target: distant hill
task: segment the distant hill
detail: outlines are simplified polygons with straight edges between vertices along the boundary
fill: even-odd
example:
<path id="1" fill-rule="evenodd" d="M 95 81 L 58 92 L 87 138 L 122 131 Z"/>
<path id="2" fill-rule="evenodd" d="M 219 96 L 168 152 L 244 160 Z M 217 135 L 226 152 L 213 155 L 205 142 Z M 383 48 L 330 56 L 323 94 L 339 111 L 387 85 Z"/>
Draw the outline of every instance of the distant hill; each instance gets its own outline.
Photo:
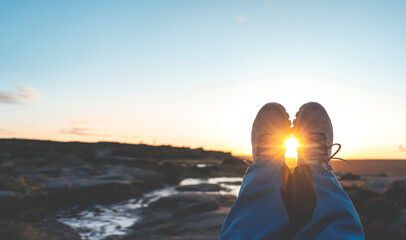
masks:
<path id="1" fill-rule="evenodd" d="M 370 175 L 385 174 L 389 176 L 406 176 L 406 160 L 372 159 L 361 159 L 357 160 L 350 160 L 353 162 L 349 163 L 337 160 L 332 160 L 332 165 L 337 173 L 345 173 L 350 172 L 354 174 L 363 175 Z M 286 161 L 287 165 L 292 168 L 296 165 L 296 159 L 292 158 L 288 158 Z M 245 156 L 239 156 L 240 158 L 252 160 L 252 157 L 247 155 Z"/>
<path id="2" fill-rule="evenodd" d="M 187 159 L 220 158 L 231 157 L 231 153 L 227 152 L 205 150 L 201 148 L 176 147 L 169 145 L 130 144 L 114 142 L 99 142 L 95 143 L 81 142 L 64 142 L 22 139 L 0 139 L 0 157 L 7 158 L 26 158 L 31 159 L 36 157 L 51 158 L 57 155 L 72 155 L 76 157 L 85 158 L 96 156 L 109 155 L 124 157 L 147 157 L 157 159 Z"/>
<path id="3" fill-rule="evenodd" d="M 159 159 L 222 159 L 232 157 L 231 153 L 227 152 L 205 150 L 201 148 L 194 149 L 183 147 L 176 147 L 168 145 L 157 146 L 142 144 L 129 144 L 113 142 L 100 142 L 96 143 L 76 142 L 64 142 L 18 139 L 0 139 L 0 162 L 9 159 L 36 159 L 40 158 L 51 159 L 57 159 L 62 162 L 64 157 L 68 156 L 77 159 L 85 159 L 97 156 L 101 157 L 106 154 L 120 156 L 120 158 L 133 157 L 139 157 Z M 345 173 L 349 172 L 360 175 L 370 175 L 385 174 L 391 176 L 406 176 L 406 160 L 389 160 L 379 159 L 375 160 L 367 159 L 362 160 L 354 160 L 350 163 L 339 161 L 331 161 L 336 172 Z M 287 164 L 291 166 L 295 164 L 293 159 L 288 159 Z M 239 156 L 240 158 L 252 160 L 251 156 Z M 69 164 L 72 164 L 72 160 L 68 158 Z"/>
<path id="4" fill-rule="evenodd" d="M 336 172 L 347 173 L 345 172 L 350 172 L 354 174 L 363 175 L 370 175 L 385 174 L 391 176 L 406 176 L 406 160 L 352 160 L 352 162 L 348 163 L 341 161 L 333 161 L 332 164 Z"/>

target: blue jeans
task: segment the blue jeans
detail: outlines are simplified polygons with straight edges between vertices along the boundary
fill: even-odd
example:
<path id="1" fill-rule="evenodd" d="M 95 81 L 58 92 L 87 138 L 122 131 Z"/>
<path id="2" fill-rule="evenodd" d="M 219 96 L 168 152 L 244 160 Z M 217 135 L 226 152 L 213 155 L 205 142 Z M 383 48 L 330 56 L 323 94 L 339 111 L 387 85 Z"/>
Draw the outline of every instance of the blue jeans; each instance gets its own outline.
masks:
<path id="1" fill-rule="evenodd" d="M 294 188 L 286 187 L 287 178 L 292 178 L 287 174 L 283 174 L 286 168 L 282 161 L 259 161 L 249 167 L 243 181 L 240 192 L 225 221 L 219 239 L 226 240 L 230 239 L 234 240 L 275 239 L 281 240 L 286 239 L 303 240 L 324 239 L 364 239 L 364 234 L 360 220 L 352 203 L 335 176 L 321 166 L 313 165 L 307 165 L 309 177 L 307 185 L 311 185 L 309 193 L 304 195 L 297 194 Z M 294 213 L 302 207 L 311 209 L 301 215 Z M 313 205 L 305 203 L 308 198 L 312 199 Z M 305 220 L 295 221 L 296 215 Z M 293 191 L 293 194 L 284 194 L 285 191 Z M 297 183 L 306 181 L 296 179 Z"/>

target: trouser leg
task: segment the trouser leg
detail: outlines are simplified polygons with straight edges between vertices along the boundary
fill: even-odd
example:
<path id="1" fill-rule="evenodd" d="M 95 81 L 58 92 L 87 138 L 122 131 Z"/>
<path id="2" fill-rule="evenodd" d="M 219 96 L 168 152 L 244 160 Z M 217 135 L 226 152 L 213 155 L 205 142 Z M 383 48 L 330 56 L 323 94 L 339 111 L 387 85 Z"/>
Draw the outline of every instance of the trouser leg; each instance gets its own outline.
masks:
<path id="1" fill-rule="evenodd" d="M 283 162 L 274 161 L 261 161 L 250 166 L 245 176 L 237 199 L 231 209 L 223 225 L 220 237 L 221 240 L 230 239 L 234 240 L 243 239 L 248 239 L 253 240 L 258 239 L 265 239 L 269 240 L 276 239 L 281 240 L 286 239 L 290 239 L 289 217 L 283 201 L 283 194 L 281 194 L 284 182 L 283 178 L 287 178 L 289 174 L 289 170 Z"/>
<path id="2" fill-rule="evenodd" d="M 364 235 L 361 223 L 356 211 L 351 201 L 346 193 L 345 193 L 337 179 L 333 174 L 322 167 L 317 165 L 301 165 L 294 170 L 289 187 L 291 188 L 289 199 L 289 212 L 292 224 L 296 233 L 292 239 L 297 240 L 318 239 L 322 240 L 327 239 L 364 239 Z"/>

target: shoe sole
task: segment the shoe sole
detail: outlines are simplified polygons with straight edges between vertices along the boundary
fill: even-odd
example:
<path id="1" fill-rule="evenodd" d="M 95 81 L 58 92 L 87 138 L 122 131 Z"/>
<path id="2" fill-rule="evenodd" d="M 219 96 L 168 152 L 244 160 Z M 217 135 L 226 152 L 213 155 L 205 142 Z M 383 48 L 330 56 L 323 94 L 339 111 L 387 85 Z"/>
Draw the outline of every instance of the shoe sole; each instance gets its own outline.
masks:
<path id="1" fill-rule="evenodd" d="M 295 114 L 295 118 L 293 122 L 294 128 L 295 129 L 296 129 L 296 125 L 299 125 L 300 123 L 301 115 L 303 115 L 303 113 L 307 111 L 307 109 L 311 108 L 312 107 L 322 110 L 321 112 L 323 113 L 324 117 L 325 117 L 330 121 L 328 121 L 331 128 L 333 128 L 331 120 L 327 112 L 324 107 L 320 104 L 316 102 L 310 102 L 303 104 L 299 109 L 299 111 Z"/>
<path id="2" fill-rule="evenodd" d="M 265 104 L 258 112 L 254 121 L 253 126 L 258 118 L 260 118 L 263 112 L 270 109 L 274 109 L 281 113 L 284 118 L 286 118 L 286 119 L 290 126 L 291 124 L 289 120 L 289 115 L 286 111 L 286 109 L 280 104 L 275 102 L 272 102 Z"/>

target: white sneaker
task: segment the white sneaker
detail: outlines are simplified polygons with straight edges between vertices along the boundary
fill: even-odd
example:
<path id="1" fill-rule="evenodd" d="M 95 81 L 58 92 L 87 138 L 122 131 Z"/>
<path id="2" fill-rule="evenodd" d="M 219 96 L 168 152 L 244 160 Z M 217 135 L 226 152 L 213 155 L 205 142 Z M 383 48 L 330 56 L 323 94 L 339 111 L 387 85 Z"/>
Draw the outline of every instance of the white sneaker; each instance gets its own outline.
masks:
<path id="1" fill-rule="evenodd" d="M 340 144 L 333 144 L 333 129 L 331 121 L 325 109 L 318 103 L 314 102 L 310 102 L 303 105 L 296 114 L 296 118 L 293 122 L 294 128 L 294 135 L 299 142 L 298 153 L 298 165 L 305 164 L 318 164 L 333 172 L 330 160 L 333 159 L 338 159 L 342 160 L 344 159 L 334 157 L 341 148 Z M 335 145 L 339 147 L 337 151 L 331 156 L 332 148 Z"/>
<path id="2" fill-rule="evenodd" d="M 290 125 L 289 116 L 286 112 L 285 108 L 280 104 L 273 102 L 264 105 L 259 111 L 254 121 L 252 129 L 251 137 L 253 161 L 254 162 L 277 159 L 278 160 L 284 161 L 286 151 L 285 142 L 290 135 Z"/>

